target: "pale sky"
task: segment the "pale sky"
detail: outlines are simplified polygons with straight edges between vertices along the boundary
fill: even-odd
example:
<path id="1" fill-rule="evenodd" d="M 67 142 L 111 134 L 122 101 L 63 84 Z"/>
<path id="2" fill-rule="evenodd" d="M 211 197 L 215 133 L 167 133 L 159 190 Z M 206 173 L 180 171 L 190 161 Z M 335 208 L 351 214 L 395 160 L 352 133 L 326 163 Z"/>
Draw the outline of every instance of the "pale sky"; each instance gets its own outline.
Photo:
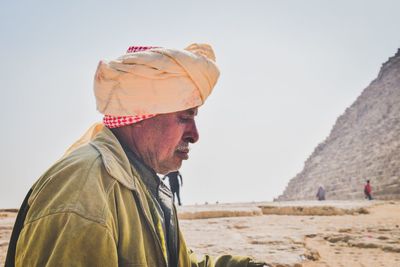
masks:
<path id="1" fill-rule="evenodd" d="M 122 55 L 130 45 L 149 45 L 173 48 L 183 48 L 194 42 L 210 43 L 214 48 L 222 76 L 208 101 L 199 111 L 198 124 L 201 139 L 192 147 L 190 158 L 181 169 L 184 179 L 182 198 L 184 204 L 223 202 L 269 201 L 281 194 L 290 179 L 302 170 L 304 162 L 316 146 L 326 138 L 336 120 L 377 75 L 382 64 L 400 48 L 400 0 L 353 1 L 349 0 L 277 1 L 218 1 L 214 0 L 192 1 L 70 1 L 59 1 L 0 1 L 0 78 L 3 103 L 0 108 L 2 116 L 1 157 L 0 208 L 19 207 L 30 187 L 90 125 L 103 117 L 96 111 L 92 84 L 95 70 L 99 59 L 113 59 Z"/>

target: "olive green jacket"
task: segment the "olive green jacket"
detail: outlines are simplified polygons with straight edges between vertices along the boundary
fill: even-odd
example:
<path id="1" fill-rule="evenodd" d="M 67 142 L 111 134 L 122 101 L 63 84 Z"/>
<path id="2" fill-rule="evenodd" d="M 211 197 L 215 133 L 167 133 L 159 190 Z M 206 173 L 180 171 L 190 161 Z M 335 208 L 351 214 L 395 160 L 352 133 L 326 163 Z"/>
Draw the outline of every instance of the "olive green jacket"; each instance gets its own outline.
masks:
<path id="1" fill-rule="evenodd" d="M 145 189 L 137 172 L 132 166 L 118 141 L 109 129 L 103 128 L 90 143 L 77 149 L 57 162 L 37 181 L 28 200 L 29 209 L 26 214 L 22 229 L 17 238 L 15 257 L 15 266 L 102 266 L 167 267 L 165 240 L 161 237 L 157 223 L 152 217 L 151 212 L 153 203 L 148 201 Z M 249 266 L 250 258 L 225 255 L 214 260 L 207 256 L 199 263 L 187 248 L 183 236 L 179 230 L 179 267 L 212 266 Z"/>

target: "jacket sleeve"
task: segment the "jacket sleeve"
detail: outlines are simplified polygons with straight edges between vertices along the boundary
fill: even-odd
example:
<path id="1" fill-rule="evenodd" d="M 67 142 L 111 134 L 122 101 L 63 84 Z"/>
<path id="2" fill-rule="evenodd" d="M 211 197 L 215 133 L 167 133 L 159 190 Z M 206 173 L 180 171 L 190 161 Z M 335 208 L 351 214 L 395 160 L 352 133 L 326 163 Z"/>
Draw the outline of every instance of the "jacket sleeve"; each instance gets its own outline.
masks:
<path id="1" fill-rule="evenodd" d="M 198 262 L 196 257 L 193 252 L 192 254 L 191 252 L 191 266 L 194 267 L 258 267 L 269 266 L 265 264 L 265 263 L 253 261 L 250 257 L 242 256 L 223 255 L 218 257 L 214 259 L 206 254 L 202 260 Z"/>
<path id="2" fill-rule="evenodd" d="M 201 261 L 197 262 L 196 258 L 193 253 L 192 253 L 191 257 L 192 261 L 192 267 L 196 266 L 197 267 L 247 267 L 249 262 L 250 258 L 246 257 L 227 255 L 220 256 L 215 259 L 215 260 L 211 257 L 207 255 L 205 255 Z"/>
<path id="3" fill-rule="evenodd" d="M 50 267 L 55 266 L 97 266 L 118 267 L 118 255 L 115 241 L 109 231 L 104 225 L 71 212 L 56 213 L 41 218 L 25 225 L 19 237 L 16 250 L 15 266 L 46 266 Z"/>

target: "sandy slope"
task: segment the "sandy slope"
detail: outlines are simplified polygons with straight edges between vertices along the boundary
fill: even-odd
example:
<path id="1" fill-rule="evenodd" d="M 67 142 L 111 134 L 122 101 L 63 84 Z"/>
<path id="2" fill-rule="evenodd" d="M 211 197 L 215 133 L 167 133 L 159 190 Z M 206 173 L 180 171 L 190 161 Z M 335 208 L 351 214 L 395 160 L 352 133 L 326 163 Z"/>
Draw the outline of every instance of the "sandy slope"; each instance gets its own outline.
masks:
<path id="1" fill-rule="evenodd" d="M 179 208 L 180 224 L 188 244 L 196 253 L 199 257 L 203 254 L 210 254 L 214 256 L 228 253 L 233 254 L 248 255 L 267 262 L 272 266 L 302 266 L 306 267 L 335 266 L 353 267 L 362 266 L 377 266 L 400 267 L 400 202 L 355 202 L 300 202 L 278 203 L 252 203 L 187 206 Z M 10 233 L 15 214 L 1 212 L 0 217 L 0 264 L 3 264 Z M 318 216 L 313 214 L 326 214 L 327 211 L 331 216 Z M 277 215 L 263 213 L 270 213 L 274 210 Z M 303 213 L 308 215 L 291 215 Z"/>

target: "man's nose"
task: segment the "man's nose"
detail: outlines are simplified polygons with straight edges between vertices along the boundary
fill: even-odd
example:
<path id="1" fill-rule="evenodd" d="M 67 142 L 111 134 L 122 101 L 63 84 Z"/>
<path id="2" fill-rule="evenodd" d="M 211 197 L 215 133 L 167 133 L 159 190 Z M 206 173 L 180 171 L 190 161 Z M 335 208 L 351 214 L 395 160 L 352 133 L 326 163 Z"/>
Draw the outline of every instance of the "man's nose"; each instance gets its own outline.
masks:
<path id="1" fill-rule="evenodd" d="M 194 143 L 198 141 L 199 139 L 199 135 L 196 124 L 194 123 L 193 123 L 188 126 L 184 136 L 184 141 L 190 143 Z"/>

